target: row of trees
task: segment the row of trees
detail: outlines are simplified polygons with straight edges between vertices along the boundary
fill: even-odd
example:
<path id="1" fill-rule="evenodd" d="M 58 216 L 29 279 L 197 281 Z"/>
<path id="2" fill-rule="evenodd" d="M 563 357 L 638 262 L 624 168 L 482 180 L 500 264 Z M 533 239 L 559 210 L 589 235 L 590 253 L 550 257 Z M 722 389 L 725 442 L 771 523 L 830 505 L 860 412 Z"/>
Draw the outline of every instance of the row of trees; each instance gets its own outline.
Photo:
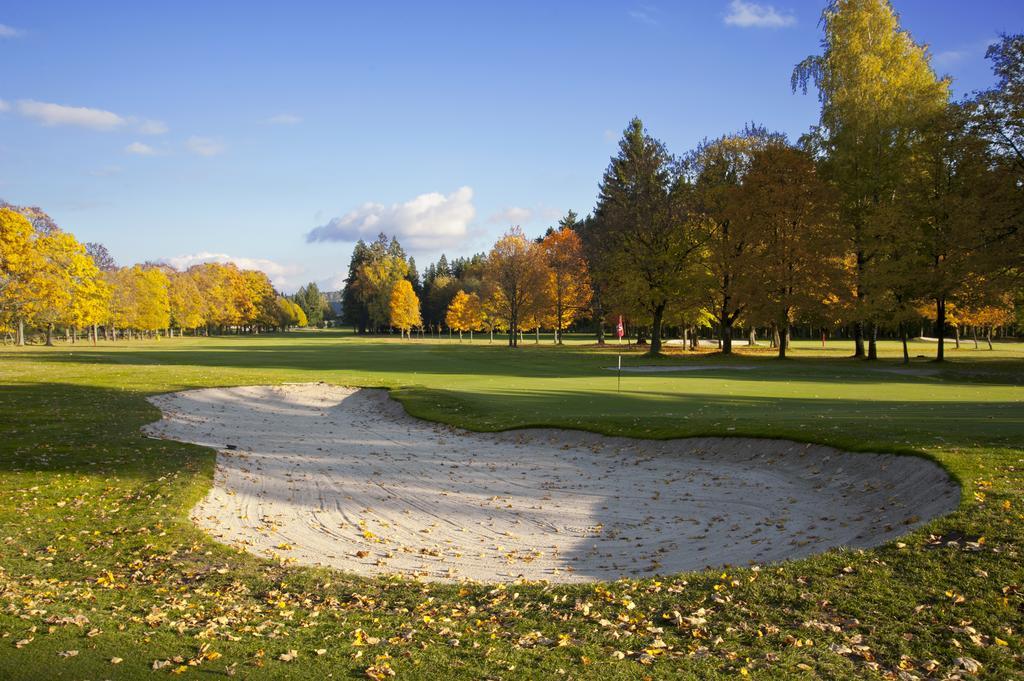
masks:
<path id="1" fill-rule="evenodd" d="M 575 230 L 576 218 L 571 213 L 560 225 L 536 241 L 528 240 L 518 228 L 513 229 L 495 244 L 490 253 L 457 260 L 451 266 L 443 255 L 437 264 L 429 266 L 421 284 L 413 261 L 406 257 L 399 243 L 382 235 L 372 244 L 356 243 L 343 298 L 343 319 L 361 332 L 395 327 L 406 335 L 413 327 L 439 333 L 443 326 L 460 333 L 482 331 L 509 330 L 509 345 L 517 345 L 522 329 L 553 329 L 559 342 L 561 333 L 580 316 L 588 313 L 591 296 L 590 280 L 582 242 Z"/>
<path id="2" fill-rule="evenodd" d="M 664 328 L 717 327 L 724 353 L 731 352 L 736 329 L 770 328 L 784 357 L 790 328 L 798 322 L 825 330 L 849 328 L 859 357 L 876 358 L 879 332 L 893 332 L 905 341 L 923 318 L 933 320 L 941 359 L 949 329 L 970 326 L 992 329 L 1012 322 L 1024 285 L 1024 35 L 1005 36 L 988 50 L 997 85 L 957 103 L 950 100 L 950 80 L 935 75 L 926 47 L 913 42 L 887 0 L 835 0 L 823 14 L 823 51 L 794 68 L 793 90 L 816 88 L 821 102 L 820 122 L 796 143 L 758 126 L 705 142 L 686 154 L 673 155 L 634 118 L 602 178 L 596 210 L 581 221 L 571 212 L 542 238 L 531 242 L 517 228 L 510 231 L 486 254 L 429 265 L 421 284 L 414 265 L 394 239 L 356 245 L 345 293 L 344 318 L 363 332 L 392 325 L 387 302 L 400 280 L 421 300 L 419 325 L 431 330 L 507 329 L 513 346 L 521 329 L 549 328 L 559 334 L 581 316 L 597 321 L 598 342 L 603 342 L 603 323 L 624 315 L 654 353 L 660 352 Z"/>
<path id="3" fill-rule="evenodd" d="M 82 244 L 71 234 L 61 230 L 39 209 L 23 209 L 7 204 L 0 208 L 0 331 L 15 335 L 17 344 L 25 344 L 26 327 L 45 330 L 47 343 L 52 344 L 55 329 L 63 329 L 72 341 L 84 330 L 95 340 L 101 327 L 105 338 L 175 332 L 209 333 L 210 329 L 256 332 L 266 329 L 308 325 L 307 316 L 302 305 L 276 293 L 267 276 L 261 271 L 241 270 L 232 264 L 209 263 L 196 265 L 181 273 L 162 263 L 118 267 L 101 244 Z"/>

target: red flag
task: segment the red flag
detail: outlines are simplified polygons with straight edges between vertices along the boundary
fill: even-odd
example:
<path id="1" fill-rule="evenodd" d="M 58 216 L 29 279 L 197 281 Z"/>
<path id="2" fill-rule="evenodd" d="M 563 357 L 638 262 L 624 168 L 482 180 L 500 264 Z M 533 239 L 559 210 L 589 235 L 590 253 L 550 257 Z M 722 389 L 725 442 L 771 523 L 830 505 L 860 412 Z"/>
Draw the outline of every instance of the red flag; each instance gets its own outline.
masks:
<path id="1" fill-rule="evenodd" d="M 623 317 L 620 314 L 617 327 L 617 336 L 621 339 L 624 335 Z"/>

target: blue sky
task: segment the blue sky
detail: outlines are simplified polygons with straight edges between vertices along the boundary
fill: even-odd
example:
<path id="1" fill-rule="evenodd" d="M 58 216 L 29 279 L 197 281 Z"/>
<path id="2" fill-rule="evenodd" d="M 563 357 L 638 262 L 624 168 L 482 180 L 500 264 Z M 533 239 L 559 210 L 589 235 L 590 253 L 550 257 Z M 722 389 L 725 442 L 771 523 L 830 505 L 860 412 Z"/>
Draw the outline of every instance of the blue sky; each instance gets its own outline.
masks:
<path id="1" fill-rule="evenodd" d="M 344 274 L 355 236 L 395 231 L 422 266 L 445 250 L 450 256 L 482 251 L 512 223 L 538 234 L 569 208 L 585 214 L 593 207 L 598 181 L 628 120 L 635 114 L 676 153 L 753 121 L 796 137 L 818 119 L 816 97 L 791 94 L 788 81 L 794 63 L 819 50 L 821 1 L 692 0 L 687 2 L 271 3 L 10 2 L 0 7 L 0 199 L 41 206 L 83 241 L 103 241 L 121 264 L 162 259 L 182 266 L 205 259 L 228 258 L 265 269 L 285 292 L 311 279 L 331 288 Z M 936 70 L 952 75 L 957 96 L 992 83 L 984 47 L 1001 32 L 1024 31 L 1024 3 L 1001 0 L 894 0 L 905 28 L 932 49 Z"/>

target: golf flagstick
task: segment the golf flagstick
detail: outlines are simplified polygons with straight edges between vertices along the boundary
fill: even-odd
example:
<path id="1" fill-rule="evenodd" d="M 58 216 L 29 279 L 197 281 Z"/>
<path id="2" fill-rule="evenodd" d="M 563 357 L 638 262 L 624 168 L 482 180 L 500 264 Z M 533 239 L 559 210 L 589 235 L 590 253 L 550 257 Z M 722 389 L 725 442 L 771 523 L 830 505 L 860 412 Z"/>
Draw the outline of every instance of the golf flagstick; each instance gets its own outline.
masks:
<path id="1" fill-rule="evenodd" d="M 622 366 L 621 353 L 621 343 L 624 332 L 623 320 L 620 314 L 616 331 L 617 332 L 619 349 L 617 375 L 617 392 L 621 392 L 621 370 Z"/>

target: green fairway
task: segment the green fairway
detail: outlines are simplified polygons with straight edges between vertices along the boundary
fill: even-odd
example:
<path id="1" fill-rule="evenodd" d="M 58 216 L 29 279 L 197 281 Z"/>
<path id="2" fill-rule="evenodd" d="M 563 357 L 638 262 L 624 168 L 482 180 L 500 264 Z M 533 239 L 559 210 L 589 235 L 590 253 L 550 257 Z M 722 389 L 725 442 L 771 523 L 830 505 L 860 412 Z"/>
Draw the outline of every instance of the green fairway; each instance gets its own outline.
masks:
<path id="1" fill-rule="evenodd" d="M 131 343 L 0 349 L 0 679 L 136 678 L 178 672 L 186 679 L 232 674 L 242 678 L 386 678 L 437 678 L 439 668 L 452 678 L 657 678 L 896 677 L 900 672 L 937 679 L 979 663 L 979 675 L 1010 679 L 1021 670 L 1024 646 L 1024 343 L 997 343 L 994 351 L 967 341 L 941 365 L 920 358 L 903 366 L 898 343 L 881 342 L 881 360 L 871 363 L 848 359 L 853 343 L 796 341 L 789 360 L 778 361 L 767 346 L 726 358 L 710 351 L 672 354 L 653 360 L 623 345 L 623 366 L 676 365 L 689 371 L 623 374 L 618 391 L 615 344 L 598 349 L 583 335 L 555 348 L 549 336 L 511 352 L 500 339 L 362 339 L 337 330 L 261 336 L 169 339 Z M 420 584 L 406 580 L 372 580 L 264 561 L 215 543 L 191 525 L 187 513 L 213 480 L 214 453 L 198 447 L 142 437 L 139 427 L 160 417 L 146 395 L 197 387 L 274 383 L 295 381 L 389 388 L 413 415 L 481 431 L 550 425 L 651 439 L 705 435 L 776 437 L 819 442 L 856 450 L 917 454 L 935 458 L 963 484 L 961 509 L 892 544 L 871 551 L 837 551 L 785 564 L 584 586 Z M 910 356 L 934 355 L 934 344 L 914 342 Z"/>

